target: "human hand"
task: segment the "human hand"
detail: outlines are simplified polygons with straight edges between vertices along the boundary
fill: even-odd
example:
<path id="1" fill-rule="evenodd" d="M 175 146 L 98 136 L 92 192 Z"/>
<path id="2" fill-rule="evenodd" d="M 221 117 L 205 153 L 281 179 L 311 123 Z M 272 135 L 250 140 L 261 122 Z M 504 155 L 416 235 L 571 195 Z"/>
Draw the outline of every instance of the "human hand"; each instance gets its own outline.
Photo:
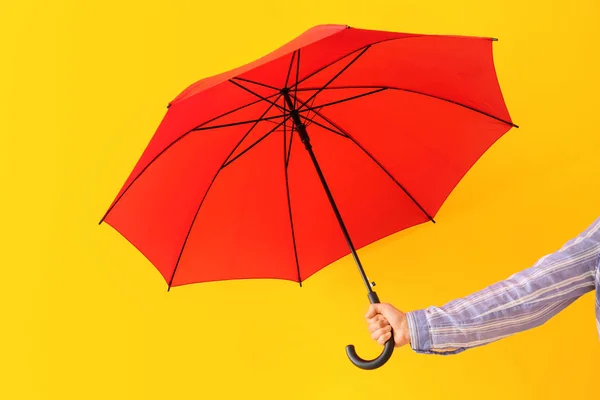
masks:
<path id="1" fill-rule="evenodd" d="M 393 330 L 394 336 L 395 347 L 400 347 L 410 343 L 410 338 L 406 314 L 387 303 L 378 303 L 371 305 L 366 315 L 366 319 L 368 324 L 368 328 L 372 335 L 372 339 L 383 345 L 390 339 L 392 335 L 391 331 Z"/>

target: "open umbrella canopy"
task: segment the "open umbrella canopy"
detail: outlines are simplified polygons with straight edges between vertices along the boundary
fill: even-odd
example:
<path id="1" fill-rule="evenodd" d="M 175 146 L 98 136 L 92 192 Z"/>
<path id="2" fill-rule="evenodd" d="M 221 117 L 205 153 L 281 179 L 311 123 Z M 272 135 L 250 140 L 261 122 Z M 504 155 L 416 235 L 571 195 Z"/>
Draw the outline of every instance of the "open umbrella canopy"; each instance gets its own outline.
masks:
<path id="1" fill-rule="evenodd" d="M 269 55 L 237 69 L 196 82 L 172 101 L 160 126 L 103 219 L 117 230 L 148 258 L 165 279 L 169 287 L 207 281 L 255 278 L 273 278 L 301 282 L 332 262 L 352 251 L 373 302 L 378 302 L 354 249 L 409 227 L 432 220 L 458 182 L 489 147 L 514 125 L 504 102 L 495 71 L 491 38 L 421 35 L 358 29 L 336 25 L 316 26 Z"/>

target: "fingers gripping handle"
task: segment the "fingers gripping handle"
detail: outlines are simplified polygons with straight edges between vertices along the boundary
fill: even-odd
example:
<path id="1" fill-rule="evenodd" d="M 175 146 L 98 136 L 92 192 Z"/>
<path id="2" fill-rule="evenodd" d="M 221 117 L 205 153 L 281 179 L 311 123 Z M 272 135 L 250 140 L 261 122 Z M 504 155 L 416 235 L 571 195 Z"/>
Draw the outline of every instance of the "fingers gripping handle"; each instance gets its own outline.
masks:
<path id="1" fill-rule="evenodd" d="M 359 368 L 366 370 L 371 370 L 376 369 L 384 365 L 389 360 L 393 353 L 394 349 L 394 344 L 393 331 L 391 331 L 392 336 L 385 344 L 383 352 L 375 359 L 371 360 L 365 360 L 356 354 L 354 345 L 348 345 L 346 348 L 346 353 L 353 364 Z M 370 292 L 368 296 L 371 304 L 380 303 L 378 296 L 375 292 Z"/>

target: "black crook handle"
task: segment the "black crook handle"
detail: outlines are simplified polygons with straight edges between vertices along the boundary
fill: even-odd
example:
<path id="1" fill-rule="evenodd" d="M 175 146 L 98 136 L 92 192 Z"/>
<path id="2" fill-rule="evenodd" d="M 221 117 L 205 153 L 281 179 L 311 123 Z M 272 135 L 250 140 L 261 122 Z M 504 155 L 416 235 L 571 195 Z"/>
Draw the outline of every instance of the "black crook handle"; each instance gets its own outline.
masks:
<path id="1" fill-rule="evenodd" d="M 359 368 L 366 370 L 371 370 L 376 369 L 384 365 L 392 356 L 395 346 L 393 335 L 394 335 L 392 330 L 392 336 L 385 344 L 383 352 L 376 358 L 372 360 L 366 360 L 357 355 L 354 345 L 350 345 L 346 346 L 346 353 L 352 363 Z M 375 292 L 370 292 L 368 296 L 371 304 L 380 303 L 378 296 Z"/>

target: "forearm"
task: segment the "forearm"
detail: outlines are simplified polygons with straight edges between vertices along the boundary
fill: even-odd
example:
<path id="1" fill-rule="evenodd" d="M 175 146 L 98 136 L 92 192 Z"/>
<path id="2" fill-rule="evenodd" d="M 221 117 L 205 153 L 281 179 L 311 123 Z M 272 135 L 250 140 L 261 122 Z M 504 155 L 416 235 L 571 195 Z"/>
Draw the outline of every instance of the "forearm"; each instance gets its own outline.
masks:
<path id="1" fill-rule="evenodd" d="M 574 302 L 577 298 L 570 298 L 565 300 L 549 304 L 542 307 L 517 307 L 487 314 L 487 318 L 470 318 L 462 316 L 455 316 L 445 311 L 445 307 L 430 307 L 425 310 L 418 310 L 407 314 L 411 346 L 416 352 L 438 354 L 455 354 L 464 350 L 493 342 L 519 332 L 539 326 Z M 435 314 L 437 318 L 431 316 Z"/>
<path id="2" fill-rule="evenodd" d="M 594 289 L 594 280 L 598 261 L 600 245 L 598 235 L 599 225 L 598 221 L 577 238 L 570 241 L 560 250 L 541 259 L 532 267 L 464 298 L 455 300 L 441 307 L 432 307 L 407 313 L 411 344 L 414 350 L 421 353 L 452 354 L 501 339 L 518 332 L 539 326 L 561 311 L 582 295 Z"/>

